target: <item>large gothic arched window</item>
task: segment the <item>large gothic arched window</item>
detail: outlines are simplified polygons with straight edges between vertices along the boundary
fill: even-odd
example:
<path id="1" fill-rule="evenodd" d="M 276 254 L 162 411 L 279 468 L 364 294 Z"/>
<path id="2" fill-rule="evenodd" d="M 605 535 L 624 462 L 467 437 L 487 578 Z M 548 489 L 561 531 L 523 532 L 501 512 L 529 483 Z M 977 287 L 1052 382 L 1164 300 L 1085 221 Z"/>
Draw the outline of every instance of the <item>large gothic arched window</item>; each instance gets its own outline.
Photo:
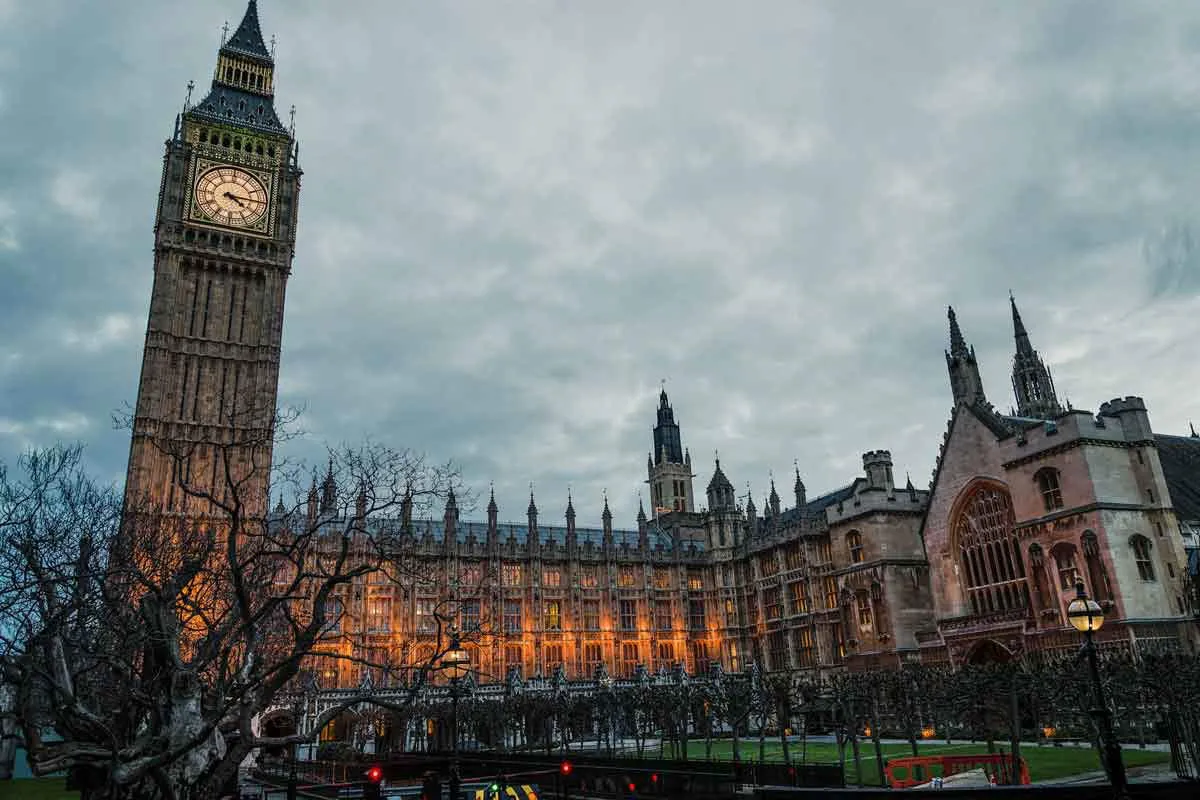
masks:
<path id="1" fill-rule="evenodd" d="M 957 512 L 953 525 L 953 530 L 964 588 L 973 613 L 977 614 L 1026 608 L 1030 605 L 1021 548 L 1014 531 L 1015 519 L 1010 496 L 1004 489 L 994 486 L 984 486 L 975 490 Z"/>

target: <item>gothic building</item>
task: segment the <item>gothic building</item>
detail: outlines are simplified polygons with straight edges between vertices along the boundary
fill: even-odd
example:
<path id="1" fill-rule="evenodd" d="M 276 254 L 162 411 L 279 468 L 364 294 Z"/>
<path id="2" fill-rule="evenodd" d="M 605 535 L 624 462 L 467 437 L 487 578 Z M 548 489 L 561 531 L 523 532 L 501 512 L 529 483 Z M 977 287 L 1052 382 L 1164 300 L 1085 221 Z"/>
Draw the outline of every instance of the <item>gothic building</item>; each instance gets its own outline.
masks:
<path id="1" fill-rule="evenodd" d="M 411 504 L 395 519 L 365 519 L 370 536 L 395 544 L 422 578 L 405 585 L 364 576 L 345 586 L 330 645 L 367 655 L 372 662 L 418 663 L 437 644 L 439 617 L 449 609 L 459 630 L 482 632 L 469 643 L 478 680 L 499 680 L 515 668 L 525 675 L 591 676 L 601 664 L 613 675 L 630 676 L 640 664 L 655 672 L 682 664 L 692 673 L 722 667 L 821 671 L 897 665 L 907 660 L 959 663 L 1075 646 L 1064 612 L 1078 579 L 1111 608 L 1101 639 L 1133 648 L 1145 640 L 1192 641 L 1181 523 L 1191 535 L 1200 531 L 1200 438 L 1156 435 L 1140 398 L 1112 399 L 1095 413 L 1065 408 L 1013 302 L 1015 410 L 1003 415 L 987 399 L 976 358 L 951 310 L 947 365 L 954 407 L 929 489 L 897 484 L 888 450 L 865 452 L 862 471 L 835 490 L 810 499 L 798 468 L 787 504 L 772 483 L 761 510 L 748 495 L 742 505 L 718 459 L 701 499 L 694 494 L 692 460 L 665 389 L 660 395 L 647 463 L 651 515 L 640 508 L 635 528 L 616 528 L 606 500 L 599 527 L 579 525 L 568 493 L 560 524 L 548 524 L 532 493 L 523 523 L 503 523 L 493 496 L 484 521 L 463 521 L 452 493 L 440 519 L 413 519 Z M 183 480 L 221 491 L 217 474 L 269 463 L 286 283 L 292 266 L 300 176 L 295 139 L 274 110 L 274 65 L 250 0 L 244 19 L 220 49 L 210 91 L 180 115 L 166 149 L 155 231 L 154 280 L 128 472 L 127 497 L 196 520 L 207 512 L 177 489 Z M 333 526 L 349 512 L 331 473 L 310 495 L 306 522 Z M 360 682 L 361 666 L 316 655 L 313 667 L 326 686 Z M 266 516 L 266 470 L 258 469 L 248 487 L 249 513 Z M 281 510 L 269 519 L 281 529 L 296 522 Z"/>

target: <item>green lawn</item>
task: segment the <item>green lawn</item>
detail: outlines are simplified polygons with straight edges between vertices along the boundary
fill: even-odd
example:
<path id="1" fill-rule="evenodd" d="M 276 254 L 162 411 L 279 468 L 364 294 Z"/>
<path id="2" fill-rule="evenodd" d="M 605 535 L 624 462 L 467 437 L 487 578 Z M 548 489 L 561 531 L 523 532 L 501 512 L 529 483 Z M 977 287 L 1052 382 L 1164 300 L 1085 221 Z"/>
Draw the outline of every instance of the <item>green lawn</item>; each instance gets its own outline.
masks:
<path id="1" fill-rule="evenodd" d="M 1032 781 L 1038 782 L 1100 770 L 1097 753 L 1089 747 L 1022 746 L 1022 756 L 1028 765 Z M 982 754 L 988 752 L 984 743 L 920 743 L 919 750 L 922 755 L 951 754 L 955 755 Z M 1169 752 L 1124 748 L 1123 759 L 1128 768 L 1169 762 Z M 878 785 L 879 780 L 873 743 L 869 740 L 859 742 L 863 784 Z M 835 763 L 839 760 L 836 744 L 821 742 L 808 744 L 806 757 L 809 762 Z M 727 760 L 732 758 L 732 743 L 728 740 L 713 742 L 712 755 L 714 759 Z M 755 739 L 740 741 L 740 757 L 744 760 L 758 760 L 758 743 Z M 908 744 L 883 744 L 884 758 L 909 756 L 912 752 Z M 779 741 L 767 740 L 764 757 L 769 761 L 782 761 L 782 751 Z M 859 784 L 850 748 L 847 747 L 846 782 L 852 785 Z M 689 742 L 688 754 L 694 758 L 704 758 L 704 741 Z M 800 762 L 802 751 L 797 742 L 788 746 L 793 762 Z M 656 749 L 646 755 L 657 755 Z"/>
<path id="2" fill-rule="evenodd" d="M 65 790 L 65 778 L 19 779 L 0 781 L 0 800 L 78 800 L 80 793 L 76 791 L 69 792 Z"/>

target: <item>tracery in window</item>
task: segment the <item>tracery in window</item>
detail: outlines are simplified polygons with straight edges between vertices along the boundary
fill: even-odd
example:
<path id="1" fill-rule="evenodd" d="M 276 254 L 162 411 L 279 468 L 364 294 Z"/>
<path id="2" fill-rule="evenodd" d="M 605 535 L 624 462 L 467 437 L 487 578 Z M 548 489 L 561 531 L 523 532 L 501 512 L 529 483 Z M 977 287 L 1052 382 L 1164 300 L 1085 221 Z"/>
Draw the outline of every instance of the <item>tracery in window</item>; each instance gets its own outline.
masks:
<path id="1" fill-rule="evenodd" d="M 857 531 L 852 531 L 847 534 L 846 541 L 851 563 L 861 563 L 864 559 L 863 545 L 861 534 Z"/>
<path id="2" fill-rule="evenodd" d="M 1045 509 L 1048 512 L 1063 508 L 1064 504 L 1060 486 L 1058 469 L 1047 467 L 1038 471 L 1034 477 L 1042 496 Z"/>
<path id="3" fill-rule="evenodd" d="M 1138 534 L 1130 538 L 1129 542 L 1132 550 L 1140 579 L 1144 581 L 1156 581 L 1150 542 L 1145 536 Z"/>
<path id="4" fill-rule="evenodd" d="M 1028 608 L 1028 591 L 1021 549 L 1014 531 L 1014 515 L 1011 499 L 1007 491 L 995 486 L 984 486 L 976 489 L 958 511 L 952 527 L 960 564 L 960 572 L 972 611 L 977 614 Z"/>

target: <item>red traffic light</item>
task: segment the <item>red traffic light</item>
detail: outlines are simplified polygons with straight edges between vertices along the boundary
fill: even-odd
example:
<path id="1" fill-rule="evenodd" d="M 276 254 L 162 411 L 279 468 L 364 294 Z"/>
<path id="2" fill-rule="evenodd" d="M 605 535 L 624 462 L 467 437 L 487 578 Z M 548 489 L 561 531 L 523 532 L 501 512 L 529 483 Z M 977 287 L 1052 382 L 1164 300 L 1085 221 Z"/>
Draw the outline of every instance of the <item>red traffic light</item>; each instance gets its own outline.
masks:
<path id="1" fill-rule="evenodd" d="M 636 787 L 634 783 L 630 782 L 628 785 L 628 789 L 630 793 L 634 793 L 636 791 Z"/>
<path id="2" fill-rule="evenodd" d="M 573 768 L 571 762 L 565 760 L 560 763 L 560 772 L 563 776 L 567 776 L 571 774 Z"/>
<path id="3" fill-rule="evenodd" d="M 376 764 L 367 770 L 366 775 L 369 781 L 373 783 L 378 783 L 383 778 L 383 771 L 381 767 Z"/>
<path id="4" fill-rule="evenodd" d="M 657 773 L 652 773 L 650 777 L 652 783 L 657 783 L 659 779 L 659 777 Z"/>

